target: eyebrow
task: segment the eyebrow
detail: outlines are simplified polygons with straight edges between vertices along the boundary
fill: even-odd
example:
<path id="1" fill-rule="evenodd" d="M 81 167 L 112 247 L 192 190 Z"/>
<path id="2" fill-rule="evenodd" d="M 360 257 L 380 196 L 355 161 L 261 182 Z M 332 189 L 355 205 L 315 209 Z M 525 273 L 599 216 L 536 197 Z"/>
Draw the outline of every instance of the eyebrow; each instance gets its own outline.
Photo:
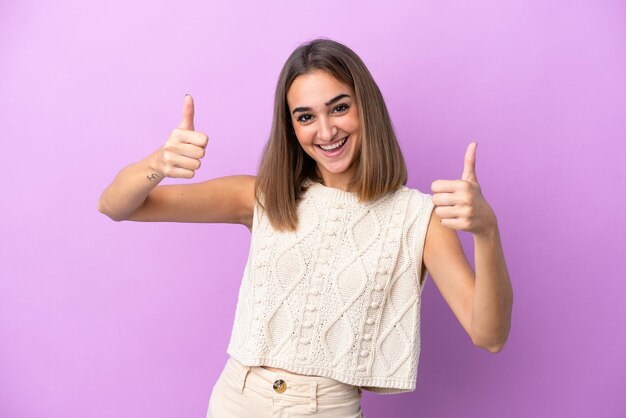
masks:
<path id="1" fill-rule="evenodd" d="M 332 99 L 325 103 L 325 107 L 333 104 L 339 101 L 344 98 L 350 98 L 351 96 L 347 94 L 340 94 Z M 311 107 L 297 107 L 292 111 L 292 115 L 298 112 L 302 112 L 311 111 Z"/>

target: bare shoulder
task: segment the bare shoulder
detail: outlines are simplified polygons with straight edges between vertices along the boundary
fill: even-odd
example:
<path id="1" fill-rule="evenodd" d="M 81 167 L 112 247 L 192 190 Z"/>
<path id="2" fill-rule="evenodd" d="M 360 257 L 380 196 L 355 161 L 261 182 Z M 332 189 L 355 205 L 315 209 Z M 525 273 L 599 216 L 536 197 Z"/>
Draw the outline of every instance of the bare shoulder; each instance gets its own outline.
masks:
<path id="1" fill-rule="evenodd" d="M 198 183 L 173 185 L 161 185 L 152 190 L 143 204 L 128 217 L 129 220 L 143 221 L 197 222 L 202 223 L 235 223 L 244 225 L 251 229 L 254 207 L 254 193 L 256 177 L 248 175 L 239 175 L 218 178 Z"/>

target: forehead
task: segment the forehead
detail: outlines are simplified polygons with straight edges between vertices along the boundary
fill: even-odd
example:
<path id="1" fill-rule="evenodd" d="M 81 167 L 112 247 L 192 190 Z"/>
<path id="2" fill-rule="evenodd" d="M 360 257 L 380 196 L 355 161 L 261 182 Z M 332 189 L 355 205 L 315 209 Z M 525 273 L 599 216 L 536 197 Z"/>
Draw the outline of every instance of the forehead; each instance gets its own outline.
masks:
<path id="1" fill-rule="evenodd" d="M 304 106 L 311 107 L 324 106 L 324 103 L 340 94 L 348 94 L 354 97 L 354 93 L 350 87 L 337 79 L 332 75 L 325 71 L 319 70 L 314 70 L 312 72 L 298 76 L 293 82 L 287 92 L 287 101 L 289 107 L 297 107 Z"/>

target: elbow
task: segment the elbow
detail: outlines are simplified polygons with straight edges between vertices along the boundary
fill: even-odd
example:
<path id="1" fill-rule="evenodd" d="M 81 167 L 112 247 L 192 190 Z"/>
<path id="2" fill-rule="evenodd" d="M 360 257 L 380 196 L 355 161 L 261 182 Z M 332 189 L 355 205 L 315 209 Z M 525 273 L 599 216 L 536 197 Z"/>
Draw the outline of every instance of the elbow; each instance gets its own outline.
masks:
<path id="1" fill-rule="evenodd" d="M 501 352 L 504 346 L 504 342 L 500 344 L 485 346 L 482 347 L 482 348 L 490 352 L 495 354 Z"/>
<path id="2" fill-rule="evenodd" d="M 511 318 L 512 294 L 506 312 L 497 323 L 486 328 L 484 327 L 472 327 L 470 334 L 472 342 L 478 347 L 495 354 L 501 352 L 509 336 L 511 327 Z"/>
<path id="3" fill-rule="evenodd" d="M 492 353 L 499 353 L 504 347 L 506 341 L 506 337 L 498 339 L 489 341 L 479 340 L 481 339 L 472 338 L 472 341 L 475 346 L 483 349 Z"/>
<path id="4" fill-rule="evenodd" d="M 98 203 L 97 210 L 108 217 L 112 220 L 116 222 L 118 222 L 124 220 L 124 218 L 115 213 L 108 208 L 108 207 L 102 199 L 100 199 Z"/>

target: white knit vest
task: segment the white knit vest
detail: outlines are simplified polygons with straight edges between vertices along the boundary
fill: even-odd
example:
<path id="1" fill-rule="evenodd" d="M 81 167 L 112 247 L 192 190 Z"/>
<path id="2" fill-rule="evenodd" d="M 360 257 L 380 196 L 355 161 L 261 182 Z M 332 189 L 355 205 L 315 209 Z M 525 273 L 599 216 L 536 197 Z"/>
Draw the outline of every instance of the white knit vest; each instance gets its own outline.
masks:
<path id="1" fill-rule="evenodd" d="M 415 390 L 420 347 L 420 318 L 421 296 L 426 273 L 422 266 L 424 241 L 433 205 L 431 196 L 405 187 L 373 202 L 360 204 L 355 194 L 313 183 L 298 204 L 298 229 L 284 234 L 273 229 L 266 214 L 258 204 L 255 208 L 249 257 L 243 275 L 228 353 L 244 365 L 277 367 L 299 374 L 324 376 L 374 392 L 391 393 Z"/>

